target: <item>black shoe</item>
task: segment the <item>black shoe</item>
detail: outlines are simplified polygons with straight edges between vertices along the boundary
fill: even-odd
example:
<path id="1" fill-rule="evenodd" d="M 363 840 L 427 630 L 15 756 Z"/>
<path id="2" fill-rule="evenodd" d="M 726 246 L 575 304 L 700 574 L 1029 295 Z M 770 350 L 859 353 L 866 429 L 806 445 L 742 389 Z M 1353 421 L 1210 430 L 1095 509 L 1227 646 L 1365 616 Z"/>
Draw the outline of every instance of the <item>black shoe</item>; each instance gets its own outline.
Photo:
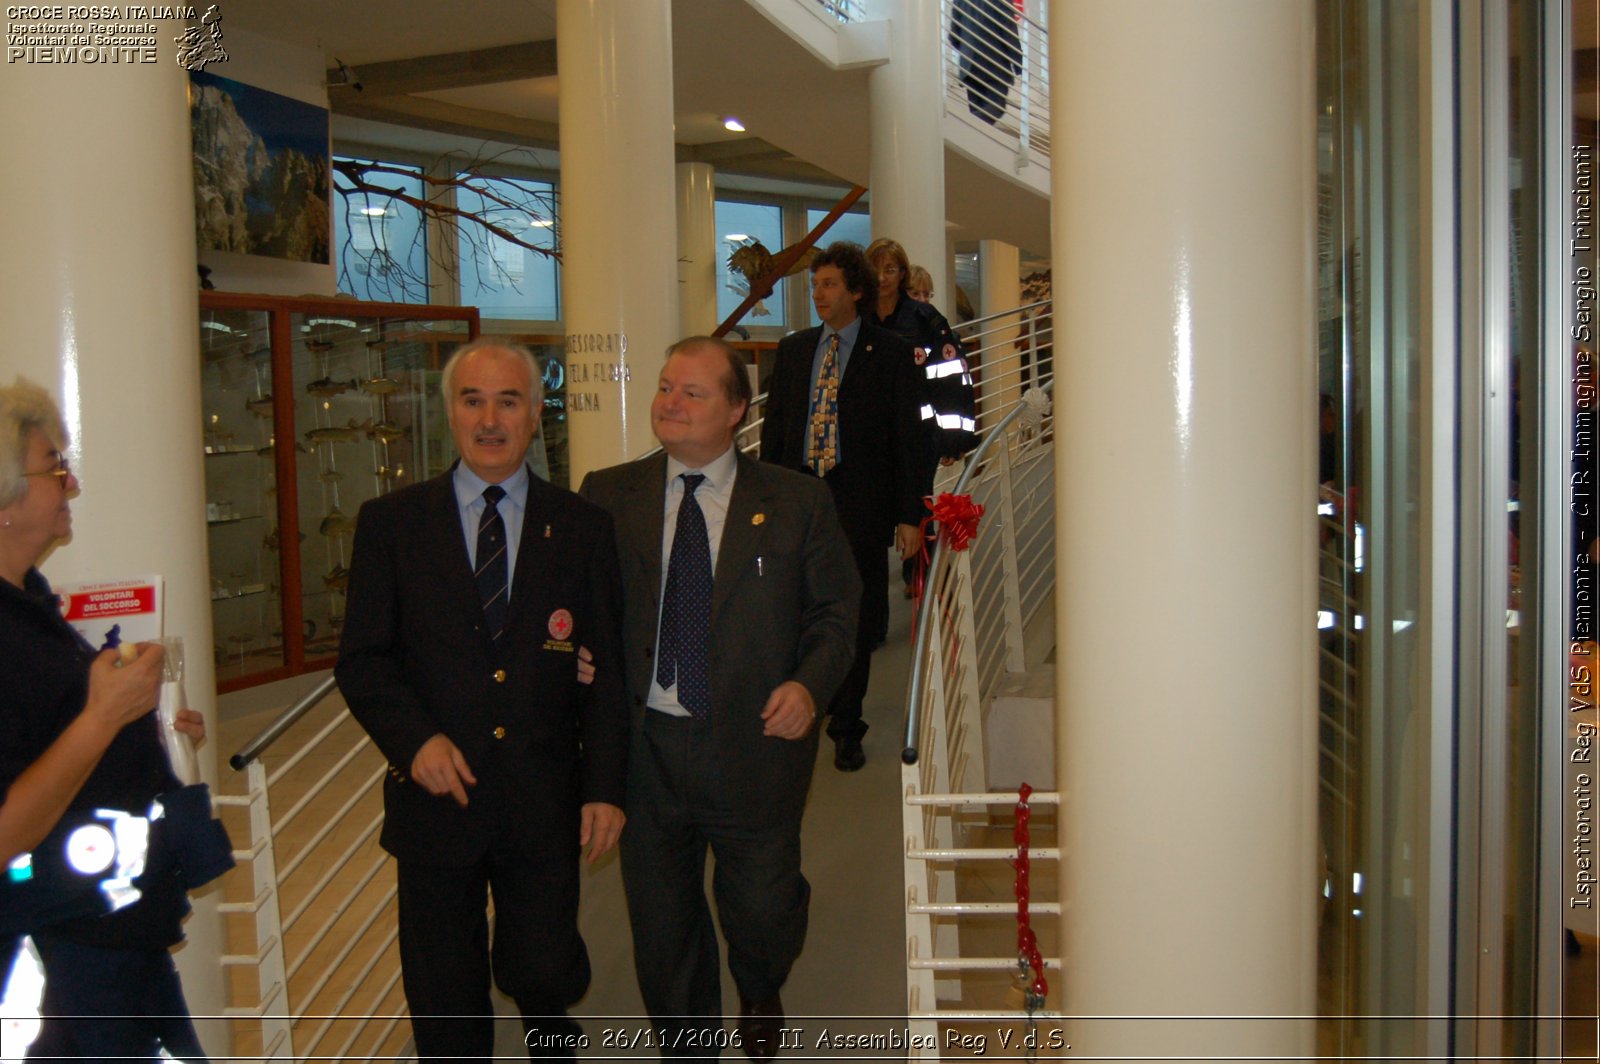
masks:
<path id="1" fill-rule="evenodd" d="M 775 995 L 769 999 L 758 1002 L 750 1002 L 740 995 L 740 1007 L 741 1011 L 738 1032 L 745 1054 L 758 1064 L 765 1064 L 776 1056 L 780 1046 L 781 1033 L 785 1016 L 780 995 Z"/>
<path id="2" fill-rule="evenodd" d="M 834 763 L 837 770 L 844 772 L 853 772 L 862 768 L 866 761 L 860 737 L 852 737 L 835 738 L 835 754 Z"/>

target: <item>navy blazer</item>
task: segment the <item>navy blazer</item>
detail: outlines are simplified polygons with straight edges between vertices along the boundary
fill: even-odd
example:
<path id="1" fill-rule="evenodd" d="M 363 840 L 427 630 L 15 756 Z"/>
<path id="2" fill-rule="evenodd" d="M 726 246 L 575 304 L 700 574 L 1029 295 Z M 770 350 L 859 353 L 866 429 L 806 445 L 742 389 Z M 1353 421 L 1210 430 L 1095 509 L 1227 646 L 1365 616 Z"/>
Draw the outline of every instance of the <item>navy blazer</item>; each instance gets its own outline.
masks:
<path id="1" fill-rule="evenodd" d="M 439 865 L 465 865 L 478 859 L 492 842 L 514 842 L 528 859 L 575 859 L 581 805 L 590 801 L 623 805 L 628 722 L 619 655 L 620 595 L 612 521 L 604 511 L 531 475 L 506 625 L 498 644 L 486 632 L 450 472 L 436 478 L 369 501 L 360 510 L 351 559 L 347 611 L 335 676 L 351 710 L 389 761 L 382 846 L 399 859 Z M 450 796 L 436 797 L 407 778 L 417 750 L 439 732 L 458 746 L 477 780 L 464 810 Z M 593 686 L 577 683 L 575 653 L 580 644 L 593 651 L 598 672 Z"/>

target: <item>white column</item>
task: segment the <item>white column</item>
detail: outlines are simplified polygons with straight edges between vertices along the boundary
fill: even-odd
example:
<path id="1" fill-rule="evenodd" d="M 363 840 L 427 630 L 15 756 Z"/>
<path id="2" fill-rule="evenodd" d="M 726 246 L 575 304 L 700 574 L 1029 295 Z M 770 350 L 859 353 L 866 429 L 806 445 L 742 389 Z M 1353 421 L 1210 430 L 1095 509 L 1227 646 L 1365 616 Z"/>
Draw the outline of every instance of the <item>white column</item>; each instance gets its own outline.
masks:
<path id="1" fill-rule="evenodd" d="M 165 632 L 185 638 L 187 695 L 216 734 L 202 455 L 196 259 L 190 134 L 185 75 L 165 46 L 156 64 L 55 66 L 8 64 L 0 78 L 0 128 L 6 132 L 0 179 L 9 199 L 0 302 L 9 331 L 1 382 L 23 374 L 54 393 L 72 436 L 70 457 L 82 483 L 71 540 L 51 554 L 42 569 L 56 585 L 159 574 L 165 579 Z M 176 955 L 194 1014 L 218 1016 L 224 1004 L 217 964 L 222 945 L 215 892 L 200 896 L 185 928 L 189 941 Z M 201 1022 L 202 1035 L 212 1055 L 224 1054 L 229 1041 L 220 1021 Z M 203 776 L 214 783 L 219 745 L 215 738 L 199 748 Z"/>
<path id="2" fill-rule="evenodd" d="M 1058 778 L 1063 782 L 1064 1011 L 1075 1016 L 1305 1016 L 1315 1012 L 1316 958 L 1315 444 L 1313 4 L 1308 0 L 1076 0 L 1050 5 L 1054 128 L 1067 131 L 1052 170 L 1057 392 Z M 1313 1052 L 1310 1021 L 1075 1021 L 1073 1055 L 1292 1057 Z"/>
<path id="3" fill-rule="evenodd" d="M 669 0 L 557 0 L 563 231 L 563 316 L 567 338 L 567 391 L 573 485 L 589 471 L 635 458 L 655 445 L 649 422 L 649 407 L 666 347 L 679 337 L 676 257 L 671 7 Z"/>
<path id="4" fill-rule="evenodd" d="M 715 230 L 715 192 L 714 169 L 711 164 L 700 162 L 677 163 L 676 171 L 679 308 L 680 331 L 685 335 L 709 334 L 720 322 L 717 313 L 716 261 L 720 251 Z"/>
<path id="5" fill-rule="evenodd" d="M 937 275 L 932 275 L 932 267 L 927 267 L 935 280 L 934 304 L 941 310 L 952 325 L 958 324 L 960 320 L 958 312 L 956 261 L 956 241 L 953 235 L 947 230 L 941 264 L 945 271 L 946 287 L 939 287 Z"/>
<path id="6" fill-rule="evenodd" d="M 871 230 L 874 237 L 896 239 L 906 250 L 911 262 L 928 268 L 938 292 L 953 293 L 946 258 L 944 151 L 942 121 L 944 105 L 940 73 L 940 5 L 922 0 L 883 0 L 882 10 L 891 23 L 889 61 L 874 68 L 868 78 L 870 128 L 869 163 Z"/>
<path id="7" fill-rule="evenodd" d="M 979 254 L 980 290 L 976 309 L 979 316 L 987 316 L 1016 308 L 1020 302 L 1020 255 L 1017 247 L 998 240 L 979 240 Z"/>
<path id="8" fill-rule="evenodd" d="M 1020 333 L 1018 318 L 1014 315 L 986 327 L 983 342 L 988 350 L 984 357 L 980 404 L 980 424 L 991 424 L 1019 399 L 1022 388 L 1020 353 L 1012 344 Z M 1018 247 L 998 240 L 979 240 L 979 286 L 975 309 L 980 318 L 1016 309 L 1020 304 L 1020 256 Z"/>

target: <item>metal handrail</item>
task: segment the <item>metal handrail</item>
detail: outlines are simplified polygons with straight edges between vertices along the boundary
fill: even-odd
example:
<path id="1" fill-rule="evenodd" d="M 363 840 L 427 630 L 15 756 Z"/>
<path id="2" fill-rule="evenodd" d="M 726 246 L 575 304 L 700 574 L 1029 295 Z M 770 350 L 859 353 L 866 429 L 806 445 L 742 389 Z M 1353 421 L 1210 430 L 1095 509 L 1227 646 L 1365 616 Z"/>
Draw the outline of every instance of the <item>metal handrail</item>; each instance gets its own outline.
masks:
<path id="1" fill-rule="evenodd" d="M 335 676 L 331 674 L 290 706 L 287 710 L 230 757 L 229 764 L 235 771 L 242 771 L 312 708 L 330 694 L 337 685 Z"/>
<path id="2" fill-rule="evenodd" d="M 913 663 L 907 700 L 907 716 L 901 760 L 906 765 L 916 765 L 918 757 L 917 738 L 920 726 L 920 710 L 922 690 L 922 670 L 916 665 L 925 657 L 936 595 L 926 594 L 921 601 L 912 658 Z M 1006 429 L 1030 409 L 1026 403 L 1018 402 L 1010 412 L 982 438 L 978 446 L 968 458 L 966 464 L 951 493 L 964 494 L 995 440 L 1006 439 Z M 929 572 L 935 572 L 947 546 L 942 536 L 936 543 L 928 567 Z M 1053 392 L 1054 379 L 1037 386 L 1046 393 Z"/>
<path id="3" fill-rule="evenodd" d="M 1026 317 L 1027 313 L 1050 304 L 1053 300 L 1048 297 L 1037 301 L 1002 310 L 985 316 L 971 319 L 954 326 L 954 330 L 965 340 L 983 331 L 975 327 L 999 321 L 1000 319 L 1015 317 L 1019 319 Z"/>

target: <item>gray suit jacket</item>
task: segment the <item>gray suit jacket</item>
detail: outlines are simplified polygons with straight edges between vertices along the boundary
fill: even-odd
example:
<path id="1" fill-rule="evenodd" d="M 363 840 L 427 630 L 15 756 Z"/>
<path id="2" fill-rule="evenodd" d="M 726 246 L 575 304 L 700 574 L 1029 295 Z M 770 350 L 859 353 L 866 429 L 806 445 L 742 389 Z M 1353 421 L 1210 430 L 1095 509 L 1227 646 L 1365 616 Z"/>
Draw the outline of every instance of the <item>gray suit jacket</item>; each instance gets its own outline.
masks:
<path id="1" fill-rule="evenodd" d="M 788 679 L 803 683 L 823 713 L 853 662 L 860 582 L 828 488 L 818 479 L 755 461 L 741 454 L 714 573 L 710 648 L 711 724 L 722 764 L 732 782 L 748 795 L 752 812 L 792 816 L 804 802 L 815 759 L 817 729 L 800 741 L 763 736 L 760 714 L 773 690 Z M 579 494 L 610 512 L 615 523 L 624 594 L 623 653 L 625 681 L 638 739 L 653 670 L 663 573 L 662 552 L 667 456 L 660 455 L 589 474 Z"/>

